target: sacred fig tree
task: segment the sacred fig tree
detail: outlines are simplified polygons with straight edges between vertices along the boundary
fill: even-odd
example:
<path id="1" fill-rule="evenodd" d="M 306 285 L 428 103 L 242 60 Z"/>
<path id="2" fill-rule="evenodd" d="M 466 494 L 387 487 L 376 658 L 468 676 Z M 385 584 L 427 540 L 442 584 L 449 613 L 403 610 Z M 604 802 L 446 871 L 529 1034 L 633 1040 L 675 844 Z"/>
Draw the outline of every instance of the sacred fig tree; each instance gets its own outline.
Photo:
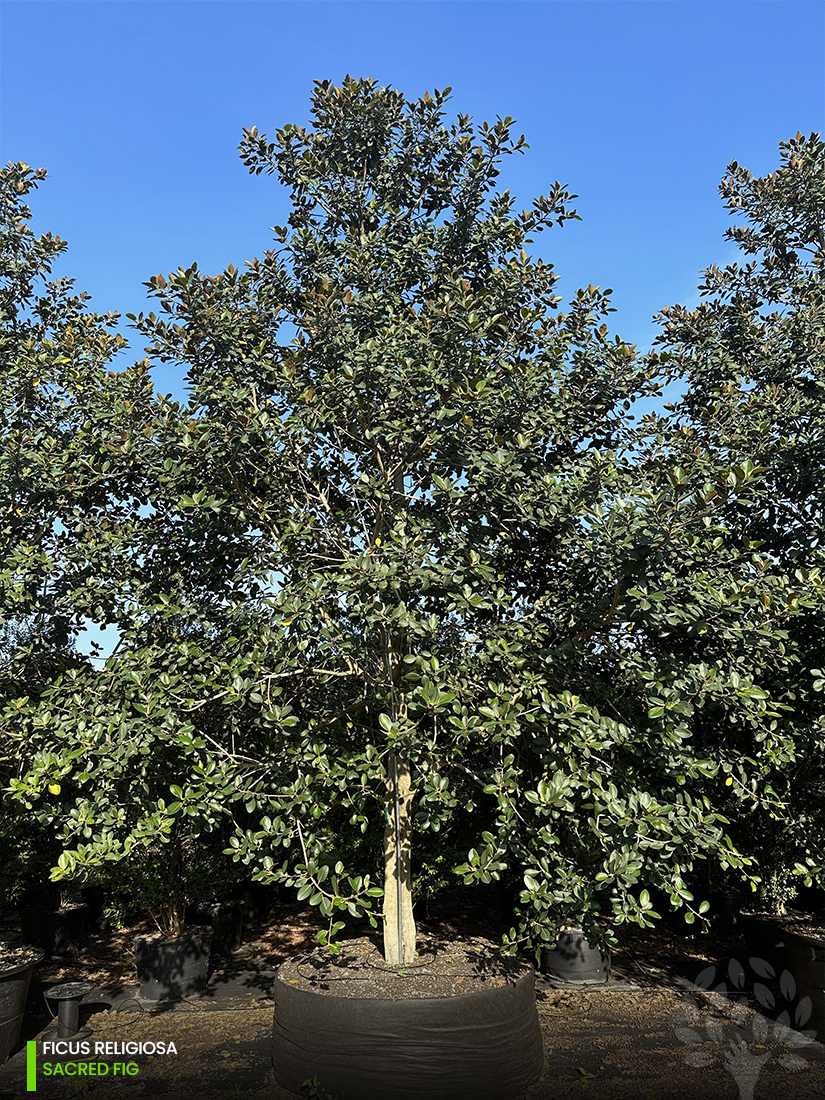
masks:
<path id="1" fill-rule="evenodd" d="M 284 126 L 271 141 L 254 129 L 245 131 L 240 154 L 250 173 L 273 175 L 290 192 L 291 214 L 264 256 L 210 277 L 193 265 L 149 282 L 159 312 L 133 317 L 151 360 L 181 364 L 189 386 L 189 403 L 160 402 L 141 465 L 149 507 L 117 551 L 129 584 L 114 602 L 122 643 L 95 679 L 73 669 L 50 694 L 48 728 L 28 723 L 29 766 L 14 788 L 26 805 L 37 806 L 50 758 L 63 760 L 69 790 L 59 876 L 79 873 L 175 842 L 223 843 L 228 856 L 263 879 L 291 886 L 329 919 L 320 941 L 333 943 L 347 916 L 371 918 L 381 896 L 386 960 L 408 962 L 416 951 L 411 884 L 415 846 L 472 840 L 454 870 L 469 884 L 518 875 L 522 912 L 507 945 L 549 943 L 564 923 L 596 932 L 600 919 L 650 921 L 650 885 L 695 915 L 685 875 L 701 860 L 747 870 L 748 852 L 730 841 L 722 808 L 742 750 L 712 736 L 714 713 L 752 736 L 781 711 L 761 673 L 780 662 L 788 622 L 816 598 L 817 572 L 798 579 L 729 526 L 720 485 L 745 513 L 764 502 L 763 481 L 738 455 L 707 450 L 686 457 L 681 430 L 664 417 L 631 420 L 634 399 L 656 394 L 669 365 L 608 336 L 609 292 L 589 285 L 562 311 L 552 266 L 528 252 L 538 232 L 576 217 L 560 183 L 522 210 L 498 181 L 504 159 L 527 148 L 508 118 L 476 127 L 466 115 L 446 120 L 447 89 L 410 102 L 396 90 L 349 78 L 340 86 L 316 82 L 310 127 Z M 788 748 L 781 740 L 765 765 L 754 756 L 740 779 L 750 792 Z M 758 665 L 744 676 L 735 662 L 751 651 Z M 712 638 L 702 652 L 681 641 Z"/>
<path id="2" fill-rule="evenodd" d="M 526 252 L 535 233 L 577 217 L 561 184 L 523 210 L 497 185 L 503 159 L 526 148 L 509 118 L 476 127 L 467 115 L 445 122 L 448 89 L 413 101 L 372 81 L 347 79 L 343 85 L 315 84 L 312 127 L 284 126 L 271 142 L 254 128 L 245 132 L 240 154 L 252 174 L 274 174 L 291 194 L 292 212 L 273 249 L 239 270 L 206 277 L 194 266 L 149 282 L 161 311 L 135 318 L 153 359 L 183 364 L 192 398 L 157 438 L 156 542 L 140 549 L 147 583 L 141 630 L 177 621 L 180 634 L 164 678 L 145 676 L 141 689 L 190 721 L 186 735 L 212 755 L 223 778 L 235 776 L 237 829 L 227 848 L 236 859 L 292 886 L 329 916 L 328 938 L 342 926 L 335 915 L 368 913 L 383 887 L 353 863 L 357 837 L 383 827 L 385 953 L 388 961 L 408 961 L 416 950 L 410 883 L 413 833 L 446 832 L 458 815 L 475 815 L 479 842 L 468 856 L 479 880 L 495 879 L 509 863 L 484 825 L 495 818 L 499 772 L 510 769 L 525 729 L 547 716 L 541 679 L 524 673 L 523 642 L 532 617 L 500 555 L 513 517 L 500 484 L 519 480 L 570 526 L 587 502 L 579 487 L 597 452 L 616 450 L 623 438 L 622 404 L 656 387 L 625 344 L 605 335 L 610 293 L 591 286 L 560 314 L 552 266 Z M 177 658 L 183 643 L 201 655 L 196 671 Z M 193 812 L 197 802 L 174 795 L 174 813 Z M 556 501 L 569 476 L 573 502 Z M 94 840 L 71 858 L 88 859 Z"/>

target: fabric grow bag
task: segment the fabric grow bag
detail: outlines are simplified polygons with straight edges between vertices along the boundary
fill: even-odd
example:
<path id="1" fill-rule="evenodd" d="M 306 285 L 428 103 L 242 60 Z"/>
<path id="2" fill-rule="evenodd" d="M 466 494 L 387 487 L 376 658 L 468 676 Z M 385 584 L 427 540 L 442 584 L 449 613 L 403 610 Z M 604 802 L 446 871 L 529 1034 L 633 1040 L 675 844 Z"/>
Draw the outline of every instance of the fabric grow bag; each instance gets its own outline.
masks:
<path id="1" fill-rule="evenodd" d="M 542 1040 L 535 1000 L 535 979 L 532 971 L 514 983 L 459 996 L 415 999 L 342 998 L 294 988 L 276 978 L 272 1057 L 275 1078 L 281 1086 L 299 1096 L 303 1081 L 317 1077 L 321 1089 L 341 1100 L 505 1100 L 517 1097 L 540 1076 L 543 1064 Z"/>

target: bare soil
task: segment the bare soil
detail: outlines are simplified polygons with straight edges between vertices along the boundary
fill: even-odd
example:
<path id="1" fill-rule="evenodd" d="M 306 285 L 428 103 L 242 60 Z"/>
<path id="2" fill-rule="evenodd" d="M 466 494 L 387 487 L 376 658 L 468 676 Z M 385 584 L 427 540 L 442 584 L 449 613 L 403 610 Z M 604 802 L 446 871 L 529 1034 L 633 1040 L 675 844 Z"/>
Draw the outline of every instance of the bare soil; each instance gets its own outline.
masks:
<path id="1" fill-rule="evenodd" d="M 808 938 L 821 940 L 825 945 L 825 924 L 810 921 L 790 921 L 785 924 L 788 930 L 797 934 Z"/>
<path id="2" fill-rule="evenodd" d="M 135 937 L 151 938 L 157 935 L 156 924 L 147 918 L 133 922 L 123 928 L 102 932 L 86 930 L 82 951 L 43 962 L 37 972 L 42 985 L 47 986 L 64 981 L 87 981 L 102 989 L 110 989 L 137 984 L 133 945 Z M 276 965 L 295 952 L 308 951 L 317 946 L 315 936 L 325 924 L 314 909 L 297 903 L 287 902 L 273 905 L 267 922 L 244 931 L 244 940 L 256 946 L 255 956 L 266 957 Z M 12 918 L 0 925 L 0 937 L 20 937 L 20 922 Z"/>
<path id="3" fill-rule="evenodd" d="M 470 942 L 443 935 L 421 934 L 417 941 L 416 962 L 401 966 L 384 963 L 376 937 L 363 937 L 347 941 L 340 955 L 334 955 L 327 949 L 319 948 L 307 955 L 294 956 L 285 962 L 279 970 L 279 979 L 298 988 L 323 995 L 347 998 L 365 997 L 390 1000 L 456 996 L 515 982 L 531 970 L 523 960 L 500 957 L 491 942 L 479 939 Z"/>

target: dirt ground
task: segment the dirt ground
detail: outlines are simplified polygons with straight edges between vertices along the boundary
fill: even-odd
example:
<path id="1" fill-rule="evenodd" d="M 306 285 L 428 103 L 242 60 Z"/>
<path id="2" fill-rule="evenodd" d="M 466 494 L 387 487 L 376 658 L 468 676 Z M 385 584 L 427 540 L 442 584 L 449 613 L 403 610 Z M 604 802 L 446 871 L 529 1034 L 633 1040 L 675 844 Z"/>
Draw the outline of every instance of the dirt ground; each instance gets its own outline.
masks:
<path id="1" fill-rule="evenodd" d="M 622 929 L 621 945 L 614 953 L 614 977 L 609 988 L 557 989 L 539 978 L 537 1000 L 546 1056 L 542 1079 L 529 1089 L 528 1100 L 700 1100 L 814 1100 L 825 1095 L 825 1046 L 815 1041 L 799 1045 L 798 1033 L 782 1033 L 774 1019 L 753 1012 L 760 1008 L 747 985 L 740 994 L 749 1002 L 739 1006 L 723 996 L 697 991 L 692 981 L 709 965 L 719 964 L 719 979 L 725 979 L 729 958 L 744 959 L 744 943 L 734 932 L 690 936 L 690 930 L 659 926 L 654 930 Z M 149 929 L 137 924 L 115 932 L 91 934 L 76 957 L 41 965 L 32 995 L 23 1039 L 55 1032 L 41 991 L 57 982 L 86 980 L 97 987 L 82 1009 L 81 1021 L 93 1042 L 174 1042 L 178 1054 L 123 1057 L 139 1065 L 136 1077 L 81 1078 L 47 1077 L 40 1066 L 36 1093 L 59 1100 L 88 1096 L 96 1100 L 127 1096 L 153 1098 L 201 1097 L 208 1100 L 295 1100 L 276 1084 L 269 1057 L 273 1005 L 270 988 L 278 965 L 288 957 L 312 950 L 319 925 L 317 912 L 296 903 L 281 902 L 261 926 L 246 929 L 242 950 L 224 959 L 215 958 L 208 992 L 172 1005 L 148 1006 L 128 997 L 137 991 L 130 944 L 135 934 Z M 497 938 L 505 925 L 486 901 L 459 896 L 444 902 L 419 923 L 422 931 Z M 0 1100 L 23 1098 L 25 1086 L 25 1051 L 0 1068 Z"/>

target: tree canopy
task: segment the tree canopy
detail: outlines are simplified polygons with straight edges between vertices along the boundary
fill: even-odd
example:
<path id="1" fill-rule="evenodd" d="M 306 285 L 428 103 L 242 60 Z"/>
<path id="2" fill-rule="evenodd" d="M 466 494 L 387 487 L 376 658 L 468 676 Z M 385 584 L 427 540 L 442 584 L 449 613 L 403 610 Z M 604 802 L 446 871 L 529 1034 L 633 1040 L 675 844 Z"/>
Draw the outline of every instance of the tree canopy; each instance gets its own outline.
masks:
<path id="1" fill-rule="evenodd" d="M 747 188 L 768 236 L 737 235 L 745 249 L 785 236 L 750 279 L 766 296 L 783 293 L 791 308 L 755 321 L 759 295 L 731 268 L 712 306 L 665 310 L 662 348 L 643 356 L 607 330 L 611 292 L 589 285 L 561 310 L 552 265 L 527 253 L 539 232 L 577 217 L 560 182 L 522 211 L 499 183 L 505 157 L 527 150 L 508 117 L 492 125 L 445 119 L 449 89 L 413 101 L 372 81 L 347 78 L 342 87 L 316 81 L 310 129 L 287 125 L 270 141 L 254 128 L 244 131 L 240 156 L 251 173 L 273 175 L 291 193 L 292 215 L 264 256 L 210 277 L 193 266 L 148 282 L 159 311 L 133 317 L 149 360 L 82 391 L 89 402 L 59 460 L 84 438 L 99 448 L 95 495 L 75 504 L 75 530 L 95 533 L 81 555 L 95 601 L 72 603 L 72 614 L 117 623 L 121 643 L 101 669 L 73 659 L 34 697 L 13 699 L 6 717 L 21 766 L 10 786 L 17 802 L 50 823 L 63 846 L 56 875 L 97 874 L 108 865 L 209 849 L 297 891 L 329 917 L 328 939 L 384 896 L 385 953 L 396 962 L 408 958 L 416 943 L 409 896 L 415 871 L 439 848 L 452 851 L 463 882 L 516 881 L 520 916 L 506 942 L 548 942 L 564 922 L 612 935 L 602 920 L 653 920 L 652 887 L 693 918 L 701 908 L 689 885 L 702 862 L 756 881 L 755 850 L 731 815 L 781 821 L 788 810 L 788 780 L 820 734 L 813 710 L 802 726 L 792 715 L 805 639 L 823 600 L 814 522 L 799 499 L 795 535 L 775 511 L 798 472 L 781 443 L 821 362 L 821 211 L 800 184 L 821 170 L 822 145 L 797 139 L 788 172 L 772 189 L 737 175 L 725 184 L 738 204 Z M 152 398 L 145 385 L 150 362 L 176 362 L 187 372 L 188 403 Z M 790 347 L 808 364 L 796 398 L 774 398 L 774 361 Z M 679 407 L 634 420 L 632 407 L 678 374 L 689 381 Z M 787 259 L 803 224 L 814 260 Z M 62 469 L 35 440 L 45 478 Z M 75 595 L 74 560 L 55 575 Z M 815 874 L 822 841 L 802 853 Z"/>
<path id="2" fill-rule="evenodd" d="M 672 355 L 674 372 L 682 382 L 683 396 L 671 411 L 686 453 L 706 449 L 718 455 L 746 455 L 760 482 L 759 496 L 750 502 L 723 490 L 719 501 L 726 525 L 740 541 L 750 541 L 765 562 L 808 584 L 822 568 L 825 434 L 822 399 L 825 382 L 825 145 L 818 134 L 796 136 L 780 145 L 781 168 L 759 179 L 733 160 L 719 190 L 728 210 L 746 221 L 727 230 L 726 237 L 738 245 L 748 261 L 708 269 L 700 289 L 704 300 L 694 311 L 678 306 L 663 310 L 660 343 Z M 737 818 L 734 833 L 756 851 L 763 875 L 780 902 L 794 895 L 792 872 L 802 867 L 822 873 L 825 800 L 823 682 L 823 607 L 820 595 L 787 623 L 778 662 L 765 668 L 763 685 L 782 708 L 782 714 L 763 727 L 761 744 L 768 750 L 784 740 L 787 747 L 764 783 L 776 792 L 776 804 L 748 809 L 732 793 L 731 816 Z M 738 658 L 739 671 L 749 670 L 749 651 Z"/>

